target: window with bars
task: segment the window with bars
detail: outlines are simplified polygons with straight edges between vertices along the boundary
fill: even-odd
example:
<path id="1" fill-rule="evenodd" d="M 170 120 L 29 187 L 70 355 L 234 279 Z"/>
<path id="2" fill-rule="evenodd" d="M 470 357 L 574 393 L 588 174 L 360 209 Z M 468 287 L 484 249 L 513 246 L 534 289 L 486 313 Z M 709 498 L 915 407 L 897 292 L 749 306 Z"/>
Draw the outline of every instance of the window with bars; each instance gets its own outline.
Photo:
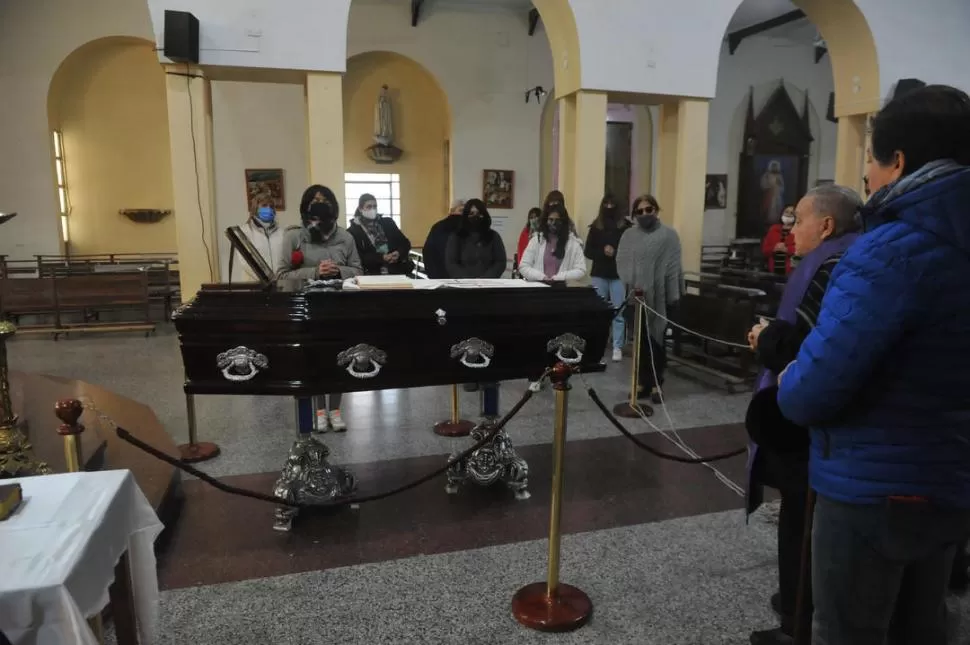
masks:
<path id="1" fill-rule="evenodd" d="M 378 212 L 383 216 L 391 218 L 400 228 L 401 224 L 400 199 L 400 175 L 391 173 L 345 173 L 345 200 L 346 226 L 350 224 L 357 208 L 360 196 L 364 194 L 372 194 L 376 199 Z"/>
<path id="2" fill-rule="evenodd" d="M 68 217 L 70 210 L 70 205 L 66 179 L 66 171 L 64 159 L 63 137 L 61 131 L 55 130 L 52 133 L 52 139 L 54 150 L 55 167 L 58 197 L 61 226 L 62 238 L 65 243 L 69 241 L 69 236 Z"/>

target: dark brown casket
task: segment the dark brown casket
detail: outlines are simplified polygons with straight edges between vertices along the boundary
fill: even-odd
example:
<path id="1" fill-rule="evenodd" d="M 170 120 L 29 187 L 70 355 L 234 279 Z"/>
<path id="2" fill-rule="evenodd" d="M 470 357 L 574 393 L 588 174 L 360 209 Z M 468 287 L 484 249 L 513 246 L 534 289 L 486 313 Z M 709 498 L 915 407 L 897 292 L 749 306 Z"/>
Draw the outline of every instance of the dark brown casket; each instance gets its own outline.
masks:
<path id="1" fill-rule="evenodd" d="M 325 291 L 308 290 L 298 283 L 284 283 L 270 290 L 256 286 L 207 285 L 173 316 L 180 339 L 186 378 L 186 394 L 315 395 L 330 392 L 344 392 L 534 378 L 562 358 L 573 359 L 584 372 L 601 371 L 613 311 L 591 288 L 556 286 L 545 288 L 461 288 Z"/>

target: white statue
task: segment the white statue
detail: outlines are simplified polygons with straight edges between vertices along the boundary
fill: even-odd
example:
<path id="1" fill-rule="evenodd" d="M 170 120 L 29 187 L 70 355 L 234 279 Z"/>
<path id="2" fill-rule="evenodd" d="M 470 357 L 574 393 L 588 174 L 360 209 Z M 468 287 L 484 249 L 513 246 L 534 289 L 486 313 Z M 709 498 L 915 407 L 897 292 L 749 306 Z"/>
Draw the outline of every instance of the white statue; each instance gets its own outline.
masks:
<path id="1" fill-rule="evenodd" d="M 374 140 L 378 145 L 387 146 L 391 146 L 393 142 L 393 130 L 392 109 L 387 85 L 383 85 L 382 89 L 375 107 L 374 136 Z"/>

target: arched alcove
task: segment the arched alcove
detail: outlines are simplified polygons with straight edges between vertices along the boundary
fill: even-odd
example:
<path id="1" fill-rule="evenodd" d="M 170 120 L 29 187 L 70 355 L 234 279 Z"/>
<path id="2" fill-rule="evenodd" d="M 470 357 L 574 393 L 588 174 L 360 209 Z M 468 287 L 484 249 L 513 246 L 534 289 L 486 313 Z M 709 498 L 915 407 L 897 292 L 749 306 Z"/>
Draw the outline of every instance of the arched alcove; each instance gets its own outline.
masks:
<path id="1" fill-rule="evenodd" d="M 447 212 L 451 181 L 450 145 L 451 117 L 447 97 L 434 76 L 420 64 L 401 54 L 383 51 L 371 51 L 348 58 L 343 84 L 344 151 L 346 173 L 392 173 L 400 176 L 401 223 L 403 231 L 418 246 L 432 224 Z M 367 149 L 373 145 L 375 106 L 383 85 L 387 85 L 393 112 L 394 145 L 404 151 L 400 159 L 391 164 L 378 164 L 368 156 Z"/>
<path id="2" fill-rule="evenodd" d="M 49 85 L 47 106 L 50 130 L 61 131 L 70 205 L 69 223 L 70 251 L 74 254 L 123 252 L 140 253 L 162 253 L 176 251 L 175 218 L 170 216 L 151 224 L 133 222 L 118 211 L 130 209 L 172 210 L 173 202 L 165 74 L 158 61 L 154 42 L 132 37 L 109 37 L 92 41 L 75 50 L 60 64 Z"/>

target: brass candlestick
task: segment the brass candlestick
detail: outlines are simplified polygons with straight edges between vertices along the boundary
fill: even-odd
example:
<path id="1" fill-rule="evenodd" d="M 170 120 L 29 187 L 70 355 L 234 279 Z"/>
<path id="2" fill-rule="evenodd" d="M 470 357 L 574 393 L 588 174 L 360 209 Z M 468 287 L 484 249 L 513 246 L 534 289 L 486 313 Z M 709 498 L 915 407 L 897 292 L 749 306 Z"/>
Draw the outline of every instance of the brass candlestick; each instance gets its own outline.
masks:
<path id="1" fill-rule="evenodd" d="M 13 412 L 10 393 L 6 345 L 7 340 L 15 334 L 16 328 L 12 323 L 0 320 L 0 479 L 6 478 L 48 474 L 52 472 L 46 463 L 34 460 L 31 455 L 32 447 L 17 424 L 18 418 Z"/>

